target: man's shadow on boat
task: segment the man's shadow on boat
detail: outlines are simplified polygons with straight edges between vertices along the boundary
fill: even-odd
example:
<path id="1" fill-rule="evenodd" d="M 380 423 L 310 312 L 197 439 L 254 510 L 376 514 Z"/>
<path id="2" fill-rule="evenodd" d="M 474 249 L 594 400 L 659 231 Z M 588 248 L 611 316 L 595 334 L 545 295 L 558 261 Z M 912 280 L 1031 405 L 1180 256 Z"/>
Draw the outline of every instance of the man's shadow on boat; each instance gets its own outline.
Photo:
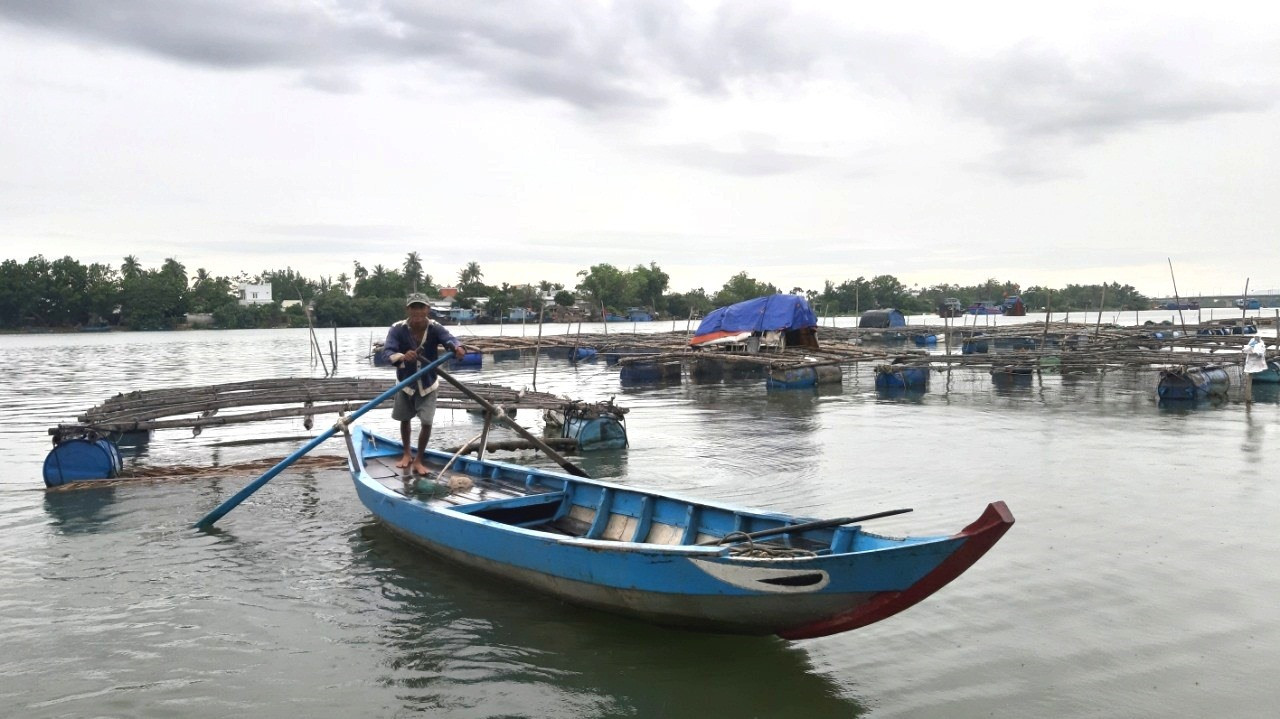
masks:
<path id="1" fill-rule="evenodd" d="M 427 689 L 420 695 L 399 694 L 407 708 L 437 707 L 463 698 L 450 695 L 461 655 L 512 675 L 486 677 L 496 685 L 525 684 L 538 696 L 565 694 L 594 707 L 611 706 L 610 715 L 678 717 L 755 716 L 854 717 L 866 713 L 865 705 L 818 672 L 803 647 L 774 637 L 722 635 L 668 628 L 600 611 L 575 606 L 472 569 L 461 567 L 405 543 L 372 520 L 350 535 L 355 559 L 384 582 L 383 597 L 392 598 L 382 632 L 393 673 L 388 682 L 400 688 Z M 441 677 L 437 687 L 423 685 L 423 676 Z M 550 716 L 565 707 L 546 707 Z"/>

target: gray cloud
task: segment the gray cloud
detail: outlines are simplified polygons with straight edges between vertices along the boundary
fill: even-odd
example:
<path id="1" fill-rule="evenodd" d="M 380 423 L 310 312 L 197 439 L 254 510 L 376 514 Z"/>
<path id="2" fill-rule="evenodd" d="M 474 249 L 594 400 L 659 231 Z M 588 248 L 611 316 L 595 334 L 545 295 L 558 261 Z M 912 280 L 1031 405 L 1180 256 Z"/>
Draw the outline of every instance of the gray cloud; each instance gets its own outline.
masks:
<path id="1" fill-rule="evenodd" d="M 361 68 L 386 63 L 443 68 L 487 86 L 530 97 L 555 99 L 599 118 L 643 114 L 663 106 L 677 88 L 705 96 L 751 92 L 760 85 L 787 88 L 818 78 L 837 81 L 849 92 L 891 96 L 922 104 L 953 99 L 960 111 L 995 131 L 1003 144 L 1001 151 L 972 165 L 1019 180 L 1060 176 L 1054 161 L 1072 148 L 1151 124 L 1183 123 L 1225 114 L 1266 110 L 1276 102 L 1276 88 L 1192 76 L 1140 55 L 1073 60 L 1050 49 L 1023 44 L 993 58 L 966 58 L 921 38 L 853 30 L 784 2 L 726 2 L 714 8 L 675 1 L 624 0 L 601 4 L 562 0 L 503 0 L 485 3 L 418 2 L 407 0 L 333 0 L 323 3 L 264 3 L 257 0 L 0 0 L 0 20 L 88 41 L 124 47 L 193 64 L 231 70 L 278 68 L 298 72 L 300 84 L 329 93 L 357 93 Z M 688 143 L 656 150 L 683 163 L 739 175 L 768 175 L 807 170 L 819 164 L 818 159 L 764 148 L 731 152 Z"/>
<path id="2" fill-rule="evenodd" d="M 1056 177 L 1060 174 L 1034 158 L 1048 150 L 1097 143 L 1112 135 L 1156 124 L 1178 124 L 1231 113 L 1266 111 L 1276 103 L 1276 88 L 1193 77 L 1179 72 L 1153 58 L 1134 55 L 1100 58 L 1087 62 L 1073 62 L 1056 51 L 1028 46 L 1022 46 L 989 61 L 977 64 L 968 84 L 957 92 L 960 109 L 999 131 L 1006 145 L 985 163 L 988 168 L 1017 179 Z"/>

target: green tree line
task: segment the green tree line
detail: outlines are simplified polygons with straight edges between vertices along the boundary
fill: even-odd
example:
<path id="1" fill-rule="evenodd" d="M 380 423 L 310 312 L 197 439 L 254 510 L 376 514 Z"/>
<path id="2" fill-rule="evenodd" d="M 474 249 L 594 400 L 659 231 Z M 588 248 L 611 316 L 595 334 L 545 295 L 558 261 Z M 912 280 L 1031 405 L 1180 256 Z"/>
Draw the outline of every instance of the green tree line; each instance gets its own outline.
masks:
<path id="1" fill-rule="evenodd" d="M 223 328 L 306 326 L 309 320 L 320 326 L 379 326 L 401 319 L 405 294 L 416 291 L 438 298 L 440 287 L 425 271 L 418 252 L 409 252 L 400 267 L 352 265 L 352 273 L 308 278 L 290 268 L 264 271 L 256 275 L 214 276 L 201 267 L 191 276 L 183 264 L 171 257 L 158 268 L 144 268 L 132 254 L 118 267 L 96 263 L 85 265 L 70 256 L 51 261 L 38 254 L 24 263 L 11 259 L 0 262 L 0 329 L 117 325 L 134 329 L 166 329 L 179 325 L 191 314 L 210 315 L 215 326 Z M 484 309 L 491 317 L 499 318 L 515 307 L 539 312 L 547 296 L 561 306 L 585 305 L 587 318 L 637 307 L 671 319 L 702 315 L 714 308 L 782 291 L 741 271 L 712 293 L 700 287 L 686 292 L 669 292 L 669 277 L 655 262 L 626 269 L 602 262 L 578 272 L 572 292 L 561 283 L 542 281 L 530 285 L 486 284 L 481 266 L 472 260 L 457 273 L 455 306 Z M 869 309 L 894 307 L 910 314 L 933 312 L 944 298 L 957 298 L 965 304 L 1020 294 L 1029 310 L 1075 311 L 1100 308 L 1121 310 L 1148 309 L 1152 302 L 1127 284 L 1071 285 L 1058 289 L 1035 286 L 1022 290 L 1017 283 L 991 279 L 973 286 L 941 284 L 923 288 L 907 286 L 888 274 L 839 282 L 826 281 L 821 291 L 796 287 L 789 292 L 806 296 L 821 315 L 852 315 Z M 269 304 L 241 304 L 238 289 L 241 284 L 270 284 L 273 302 Z M 283 309 L 284 300 L 299 300 L 299 304 Z M 313 308 L 310 319 L 303 307 Z"/>

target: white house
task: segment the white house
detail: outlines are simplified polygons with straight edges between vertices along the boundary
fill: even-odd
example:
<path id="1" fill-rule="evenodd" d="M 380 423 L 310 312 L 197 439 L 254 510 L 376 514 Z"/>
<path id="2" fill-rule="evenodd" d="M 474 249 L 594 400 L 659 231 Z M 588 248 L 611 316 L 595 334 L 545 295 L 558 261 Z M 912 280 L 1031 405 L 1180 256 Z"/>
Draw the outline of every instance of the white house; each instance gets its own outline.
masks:
<path id="1" fill-rule="evenodd" d="M 272 303 L 272 286 L 269 284 L 245 284 L 243 283 L 239 285 L 238 293 L 239 295 L 239 304 L 244 305 L 249 305 L 268 304 Z"/>

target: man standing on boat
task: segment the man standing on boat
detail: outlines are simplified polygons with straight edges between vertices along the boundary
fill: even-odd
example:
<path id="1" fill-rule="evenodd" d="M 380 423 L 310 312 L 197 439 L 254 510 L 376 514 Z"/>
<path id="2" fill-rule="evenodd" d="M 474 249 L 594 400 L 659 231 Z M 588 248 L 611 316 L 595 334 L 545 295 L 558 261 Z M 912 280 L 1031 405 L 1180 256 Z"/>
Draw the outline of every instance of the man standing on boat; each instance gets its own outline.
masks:
<path id="1" fill-rule="evenodd" d="M 462 345 L 443 325 L 430 319 L 427 296 L 422 293 L 411 293 L 406 300 L 407 318 L 393 324 L 390 328 L 381 354 L 383 359 L 396 366 L 397 380 L 402 381 L 438 357 L 438 346 L 442 345 L 461 360 L 465 353 Z M 438 392 L 439 377 L 433 369 L 396 394 L 392 415 L 400 424 L 404 455 L 396 465 L 399 469 L 412 467 L 414 473 L 425 474 L 429 470 L 421 460 L 430 437 Z M 417 456 L 411 455 L 411 420 L 416 415 L 419 419 L 421 426 L 417 444 Z"/>

